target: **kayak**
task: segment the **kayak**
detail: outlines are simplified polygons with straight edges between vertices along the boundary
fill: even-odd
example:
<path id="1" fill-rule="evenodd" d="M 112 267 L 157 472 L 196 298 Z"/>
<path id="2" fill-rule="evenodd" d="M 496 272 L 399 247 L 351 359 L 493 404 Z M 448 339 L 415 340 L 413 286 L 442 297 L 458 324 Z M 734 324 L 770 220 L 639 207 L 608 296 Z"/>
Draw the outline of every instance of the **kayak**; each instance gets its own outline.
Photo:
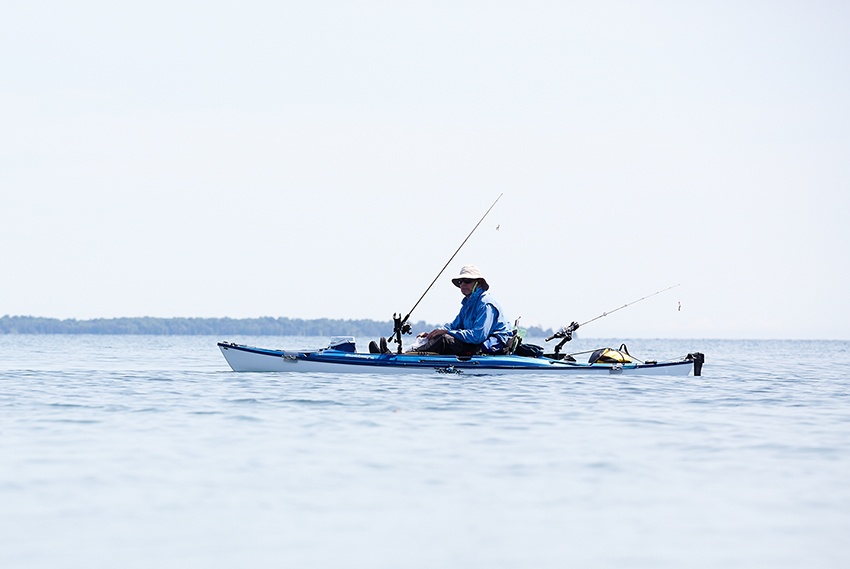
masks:
<path id="1" fill-rule="evenodd" d="M 487 355 L 459 356 L 412 352 L 402 353 L 357 353 L 354 337 L 337 337 L 325 348 L 313 350 L 281 350 L 254 347 L 227 342 L 217 344 L 230 367 L 237 372 L 304 372 L 406 374 L 421 373 L 492 375 L 535 373 L 579 375 L 588 374 L 619 375 L 651 375 L 700 376 L 705 355 L 697 352 L 669 361 L 642 361 L 630 356 L 622 345 L 620 350 L 605 348 L 594 351 L 586 363 L 562 354 L 551 354 L 534 357 L 518 355 Z"/>

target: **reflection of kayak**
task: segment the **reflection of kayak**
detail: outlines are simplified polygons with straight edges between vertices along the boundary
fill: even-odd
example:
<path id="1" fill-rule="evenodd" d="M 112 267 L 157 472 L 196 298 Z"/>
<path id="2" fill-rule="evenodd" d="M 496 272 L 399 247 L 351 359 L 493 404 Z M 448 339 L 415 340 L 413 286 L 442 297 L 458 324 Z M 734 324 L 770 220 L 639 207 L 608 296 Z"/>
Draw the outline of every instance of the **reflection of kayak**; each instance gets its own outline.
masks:
<path id="1" fill-rule="evenodd" d="M 353 337 L 333 338 L 328 348 L 313 350 L 279 350 L 252 347 L 225 342 L 217 343 L 232 370 L 240 372 L 321 372 L 344 373 L 410 373 L 505 374 L 527 373 L 584 374 L 673 375 L 685 376 L 689 374 L 700 375 L 704 357 L 702 353 L 697 352 L 669 361 L 641 361 L 630 357 L 623 363 L 609 357 L 601 358 L 599 349 L 589 358 L 596 363 L 583 363 L 550 357 L 531 357 L 509 355 L 450 356 L 418 353 L 386 354 L 356 353 Z"/>

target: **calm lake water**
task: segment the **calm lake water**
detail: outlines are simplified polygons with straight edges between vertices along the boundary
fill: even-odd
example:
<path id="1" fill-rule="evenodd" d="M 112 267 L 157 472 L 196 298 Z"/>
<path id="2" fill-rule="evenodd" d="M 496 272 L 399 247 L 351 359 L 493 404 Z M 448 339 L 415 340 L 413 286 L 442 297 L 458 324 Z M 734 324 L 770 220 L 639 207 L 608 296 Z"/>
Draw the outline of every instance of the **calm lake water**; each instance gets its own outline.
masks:
<path id="1" fill-rule="evenodd" d="M 0 564 L 1 568 L 184 567 L 497 568 L 632 567 L 850 567 L 850 342 L 626 340 L 631 352 L 642 359 L 663 359 L 701 350 L 707 355 L 702 377 L 472 377 L 423 374 L 412 376 L 232 373 L 214 343 L 218 340 L 295 349 L 323 346 L 327 338 L 60 336 L 0 336 Z M 621 340 L 578 340 L 567 346 L 573 351 L 620 344 Z"/>

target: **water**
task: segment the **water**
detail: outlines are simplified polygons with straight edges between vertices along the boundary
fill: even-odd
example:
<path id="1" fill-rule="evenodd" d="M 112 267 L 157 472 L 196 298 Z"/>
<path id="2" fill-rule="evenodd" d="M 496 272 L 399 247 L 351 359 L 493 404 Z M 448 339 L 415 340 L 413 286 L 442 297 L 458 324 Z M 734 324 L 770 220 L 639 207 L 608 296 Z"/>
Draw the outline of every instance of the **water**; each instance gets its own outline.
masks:
<path id="1" fill-rule="evenodd" d="M 228 369 L 211 337 L 67 336 L 0 336 L 0 568 L 182 567 L 544 568 L 583 567 L 850 567 L 850 380 L 845 363 L 850 342 L 628 340 L 630 352 L 645 359 L 672 357 L 699 350 L 707 354 L 703 377 L 491 377 L 288 374 L 235 374 Z M 326 338 L 232 338 L 225 339 L 269 347 L 301 348 L 321 346 Z M 576 340 L 570 351 L 619 345 L 620 341 Z"/>

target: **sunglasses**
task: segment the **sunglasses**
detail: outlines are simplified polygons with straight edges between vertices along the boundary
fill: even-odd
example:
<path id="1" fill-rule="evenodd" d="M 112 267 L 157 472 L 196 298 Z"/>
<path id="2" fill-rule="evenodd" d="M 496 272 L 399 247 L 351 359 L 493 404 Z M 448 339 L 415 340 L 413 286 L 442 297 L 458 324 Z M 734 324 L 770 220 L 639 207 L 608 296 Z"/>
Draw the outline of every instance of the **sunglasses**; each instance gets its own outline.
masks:
<path id="1" fill-rule="evenodd" d="M 463 279 L 458 279 L 458 283 L 461 284 L 471 284 L 475 282 L 476 282 L 477 279 L 471 279 L 465 278 Z"/>

